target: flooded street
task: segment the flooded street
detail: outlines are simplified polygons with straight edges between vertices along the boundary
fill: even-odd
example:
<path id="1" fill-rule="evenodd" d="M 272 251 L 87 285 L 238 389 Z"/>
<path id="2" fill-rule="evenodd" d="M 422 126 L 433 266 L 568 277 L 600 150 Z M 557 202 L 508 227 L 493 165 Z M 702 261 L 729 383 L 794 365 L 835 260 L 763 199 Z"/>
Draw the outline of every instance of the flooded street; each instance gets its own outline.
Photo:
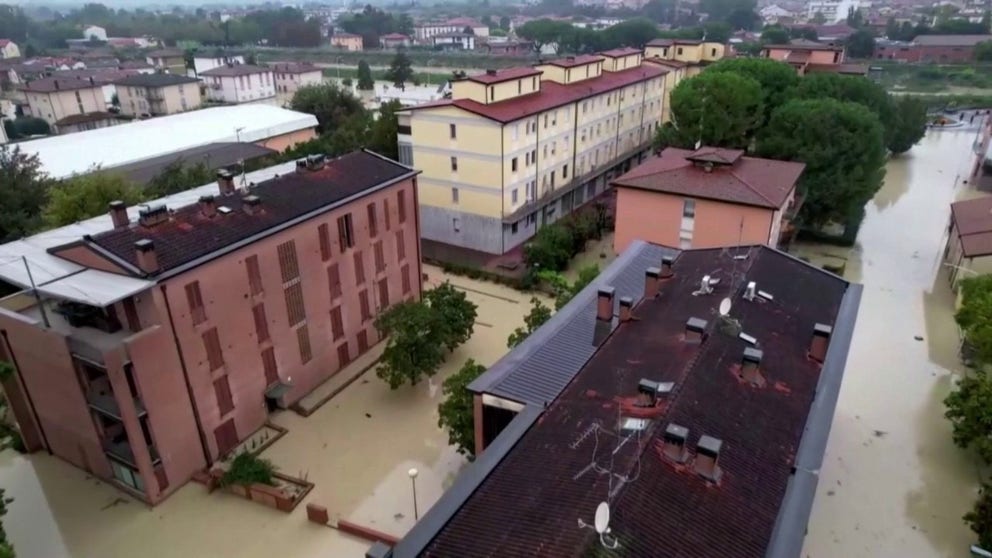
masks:
<path id="1" fill-rule="evenodd" d="M 975 537 L 960 519 L 974 503 L 979 462 L 953 445 L 942 402 L 962 368 L 956 355 L 960 339 L 953 318 L 953 298 L 942 261 L 951 201 L 974 195 L 963 181 L 973 160 L 971 148 L 975 132 L 932 132 L 910 152 L 888 163 L 885 185 L 866 209 L 866 217 L 846 266 L 845 277 L 864 283 L 864 294 L 803 555 L 813 558 L 846 557 L 966 557 Z M 804 245 L 793 251 L 818 263 L 826 254 L 847 255 L 846 249 Z"/>

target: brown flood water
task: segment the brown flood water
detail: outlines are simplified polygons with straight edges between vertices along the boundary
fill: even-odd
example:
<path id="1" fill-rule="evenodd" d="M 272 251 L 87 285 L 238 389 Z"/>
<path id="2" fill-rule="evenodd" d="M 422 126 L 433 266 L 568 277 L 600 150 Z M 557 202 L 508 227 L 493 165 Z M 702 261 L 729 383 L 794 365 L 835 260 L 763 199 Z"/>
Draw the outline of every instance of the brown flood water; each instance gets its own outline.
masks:
<path id="1" fill-rule="evenodd" d="M 853 251 L 812 245 L 798 246 L 796 252 L 817 261 L 825 254 L 848 256 L 846 277 L 865 284 L 861 307 L 803 554 L 809 558 L 853 557 L 966 557 L 974 536 L 961 520 L 974 501 L 979 470 L 975 458 L 953 446 L 942 402 L 962 368 L 957 357 L 960 336 L 953 320 L 953 298 L 941 260 L 946 239 L 950 201 L 975 195 L 963 181 L 973 160 L 971 148 L 975 132 L 931 132 L 914 150 L 888 163 L 885 185 L 871 203 Z"/>

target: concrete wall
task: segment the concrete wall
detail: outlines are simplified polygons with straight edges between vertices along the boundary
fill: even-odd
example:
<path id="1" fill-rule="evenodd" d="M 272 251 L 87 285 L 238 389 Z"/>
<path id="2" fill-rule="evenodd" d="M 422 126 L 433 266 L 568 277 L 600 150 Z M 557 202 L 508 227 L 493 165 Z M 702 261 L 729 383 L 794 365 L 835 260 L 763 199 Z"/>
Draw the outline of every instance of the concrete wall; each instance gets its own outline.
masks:
<path id="1" fill-rule="evenodd" d="M 332 36 L 330 39 L 330 45 L 348 51 L 356 52 L 363 50 L 363 40 L 361 36 L 357 36 L 353 37 L 349 36 Z"/>
<path id="2" fill-rule="evenodd" d="M 238 104 L 267 99 L 275 96 L 275 85 L 271 70 L 257 73 L 237 76 L 204 76 L 203 80 L 207 87 L 207 97 L 215 101 Z"/>
<path id="3" fill-rule="evenodd" d="M 281 152 L 301 142 L 307 141 L 316 137 L 316 132 L 314 128 L 308 128 L 289 133 L 271 137 L 261 141 L 255 142 L 258 145 L 272 149 Z"/>
<path id="4" fill-rule="evenodd" d="M 35 92 L 27 91 L 26 96 L 30 111 L 32 115 L 46 120 L 50 125 L 54 125 L 57 121 L 68 116 L 95 112 L 106 111 L 103 92 L 100 86 L 95 86 L 91 88 L 50 92 Z M 76 96 L 77 92 L 79 96 L 78 101 Z"/>

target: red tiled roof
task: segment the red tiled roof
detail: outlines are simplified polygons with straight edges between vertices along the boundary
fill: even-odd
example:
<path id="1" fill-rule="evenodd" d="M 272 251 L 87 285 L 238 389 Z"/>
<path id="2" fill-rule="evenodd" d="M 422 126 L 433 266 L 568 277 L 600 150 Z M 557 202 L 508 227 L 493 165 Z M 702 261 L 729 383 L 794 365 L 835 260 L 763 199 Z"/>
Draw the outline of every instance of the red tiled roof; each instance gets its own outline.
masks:
<path id="1" fill-rule="evenodd" d="M 695 151 L 673 148 L 667 148 L 657 157 L 648 160 L 614 181 L 615 186 L 636 188 L 774 209 L 780 209 L 786 202 L 805 166 L 803 163 L 740 156 L 739 151 L 705 148 Z M 693 159 L 715 162 L 728 159 L 736 161 L 731 165 L 718 164 L 708 171 L 694 164 Z"/>
<path id="2" fill-rule="evenodd" d="M 560 394 L 418 554 L 421 558 L 482 557 L 588 557 L 600 550 L 600 540 L 592 530 L 577 527 L 577 519 L 590 525 L 598 503 L 610 500 L 612 534 L 621 544 L 617 557 L 752 558 L 765 557 L 786 493 L 822 375 L 840 383 L 837 369 L 825 369 L 808 357 L 808 343 L 816 323 L 836 324 L 849 283 L 764 246 L 741 249 L 748 257 L 735 261 L 721 249 L 683 251 L 673 263 L 674 277 L 663 282 L 659 296 L 640 301 L 634 309 L 637 319 L 619 325 Z M 691 465 L 677 466 L 661 455 L 663 436 L 669 422 L 688 428 L 687 450 L 692 450 L 702 434 L 722 440 L 719 483 L 710 482 L 695 474 Z M 724 333 L 714 313 L 723 296 L 734 298 L 733 314 L 760 343 L 764 353 L 760 368 L 766 384 L 758 387 L 740 379 L 740 364 L 746 343 L 733 334 Z M 655 407 L 636 409 L 633 405 L 641 378 L 675 384 Z M 740 283 L 729 281 L 731 269 L 775 296 L 774 303 L 752 303 L 742 299 Z M 707 336 L 701 344 L 687 344 L 682 337 L 689 317 L 708 319 Z M 716 269 L 722 277 L 717 292 L 708 296 L 693 296 L 701 278 Z M 620 431 L 620 416 L 646 417 L 648 425 L 640 434 Z M 592 343 L 594 339 L 574 338 L 573 345 Z M 593 320 L 592 311 L 582 319 Z"/>
<path id="3" fill-rule="evenodd" d="M 810 56 L 810 51 L 793 51 L 788 53 L 785 59 L 786 62 L 800 63 L 807 62 Z"/>
<path id="4" fill-rule="evenodd" d="M 612 58 L 623 57 L 636 54 L 642 54 L 642 50 L 634 48 L 628 47 L 626 48 L 620 48 L 603 51 L 598 53 L 598 54 Z"/>
<path id="5" fill-rule="evenodd" d="M 295 74 L 299 74 L 313 72 L 319 72 L 322 70 L 310 63 L 299 63 L 290 62 L 286 63 L 275 63 L 270 66 L 273 71 L 280 73 Z"/>
<path id="6" fill-rule="evenodd" d="M 674 60 L 669 60 L 663 59 L 659 57 L 647 57 L 642 60 L 650 63 L 677 69 L 682 69 L 690 65 L 686 62 Z"/>
<path id="7" fill-rule="evenodd" d="M 534 68 L 522 67 L 502 70 L 493 70 L 494 73 L 487 73 L 472 75 L 465 78 L 469 81 L 472 81 L 484 84 L 491 84 L 498 83 L 510 80 L 539 75 L 543 72 Z"/>
<path id="8" fill-rule="evenodd" d="M 844 51 L 843 47 L 839 46 L 834 46 L 822 44 L 770 44 L 763 47 L 764 50 L 768 50 L 772 49 L 777 50 L 800 51 L 818 51 L 822 50 L 837 51 Z"/>
<path id="9" fill-rule="evenodd" d="M 67 77 L 50 77 L 34 80 L 26 84 L 23 89 L 29 92 L 38 92 L 49 93 L 57 91 L 77 90 L 102 87 L 103 81 L 91 81 L 88 79 L 78 79 L 74 77 L 65 76 Z"/>
<path id="10" fill-rule="evenodd" d="M 451 19 L 444 23 L 444 25 L 457 26 L 484 27 L 481 23 L 473 19 L 464 17 L 460 17 Z"/>
<path id="11" fill-rule="evenodd" d="M 597 55 L 582 55 L 578 56 L 569 56 L 564 58 L 542 61 L 534 66 L 546 65 L 550 65 L 558 67 L 567 68 L 588 64 L 594 62 L 602 62 L 602 58 Z"/>
<path id="12" fill-rule="evenodd" d="M 12 41 L 8 39 L 0 39 L 0 47 L 4 47 L 11 43 Z"/>
<path id="13" fill-rule="evenodd" d="M 992 196 L 988 196 L 969 200 L 961 201 L 951 204 L 952 221 L 955 223 L 965 257 L 976 257 L 992 255 Z"/>
<path id="14" fill-rule="evenodd" d="M 541 81 L 541 92 L 528 94 L 508 100 L 485 104 L 469 99 L 444 100 L 406 108 L 405 110 L 427 109 L 442 106 L 454 106 L 490 119 L 506 123 L 589 97 L 664 75 L 667 72 L 659 68 L 640 67 L 616 72 L 606 72 L 600 76 L 568 85 L 564 85 L 549 81 Z"/>

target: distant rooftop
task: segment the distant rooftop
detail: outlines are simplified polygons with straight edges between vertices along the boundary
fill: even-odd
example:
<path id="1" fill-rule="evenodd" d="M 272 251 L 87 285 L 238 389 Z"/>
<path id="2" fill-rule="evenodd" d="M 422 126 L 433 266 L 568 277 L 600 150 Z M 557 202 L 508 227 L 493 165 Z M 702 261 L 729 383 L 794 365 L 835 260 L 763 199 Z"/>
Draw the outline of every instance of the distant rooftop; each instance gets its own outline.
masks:
<path id="1" fill-rule="evenodd" d="M 511 80 L 540 75 L 543 71 L 528 67 L 513 68 L 500 70 L 489 70 L 485 73 L 472 75 L 468 76 L 464 79 L 484 84 L 489 84 L 498 83 Z"/>
<path id="2" fill-rule="evenodd" d="M 289 74 L 299 74 L 313 72 L 321 72 L 321 68 L 316 66 L 311 63 L 306 63 L 286 62 L 284 63 L 275 63 L 270 65 L 270 67 L 273 72 Z"/>
<path id="3" fill-rule="evenodd" d="M 103 87 L 103 83 L 92 78 L 88 79 L 81 79 L 65 76 L 67 77 L 50 77 L 38 79 L 32 81 L 23 86 L 23 91 L 33 92 L 50 93 L 60 91 L 68 91 Z"/>
<path id="4" fill-rule="evenodd" d="M 164 87 L 183 84 L 200 82 L 197 78 L 166 73 L 155 73 L 153 74 L 138 74 L 125 77 L 114 82 L 117 85 L 145 87 Z"/>
<path id="5" fill-rule="evenodd" d="M 131 181 L 140 185 L 146 184 L 162 172 L 167 166 L 180 161 L 185 165 L 194 165 L 203 163 L 211 170 L 232 166 L 244 161 L 250 161 L 258 158 L 277 153 L 275 150 L 251 143 L 223 142 L 218 142 L 192 148 L 132 163 L 105 169 L 125 176 Z"/>
<path id="6" fill-rule="evenodd" d="M 959 201 L 951 204 L 952 220 L 956 226 L 964 257 L 978 257 L 992 255 L 992 196 L 986 196 L 974 199 Z"/>
<path id="7" fill-rule="evenodd" d="M 912 44 L 918 46 L 937 46 L 960 47 L 971 47 L 983 42 L 992 41 L 992 35 L 920 35 L 913 39 Z"/>
<path id="8" fill-rule="evenodd" d="M 600 55 L 612 58 L 623 57 L 637 54 L 641 54 L 644 52 L 640 49 L 627 47 L 628 48 L 620 48 L 599 52 Z"/>
<path id="9" fill-rule="evenodd" d="M 536 65 L 550 65 L 565 68 L 569 68 L 597 62 L 602 62 L 601 56 L 588 54 L 589 55 L 569 56 L 555 59 L 539 61 Z"/>
<path id="10" fill-rule="evenodd" d="M 232 77 L 249 75 L 270 72 L 271 68 L 246 64 L 229 64 L 201 72 L 199 75 L 209 77 Z"/>

